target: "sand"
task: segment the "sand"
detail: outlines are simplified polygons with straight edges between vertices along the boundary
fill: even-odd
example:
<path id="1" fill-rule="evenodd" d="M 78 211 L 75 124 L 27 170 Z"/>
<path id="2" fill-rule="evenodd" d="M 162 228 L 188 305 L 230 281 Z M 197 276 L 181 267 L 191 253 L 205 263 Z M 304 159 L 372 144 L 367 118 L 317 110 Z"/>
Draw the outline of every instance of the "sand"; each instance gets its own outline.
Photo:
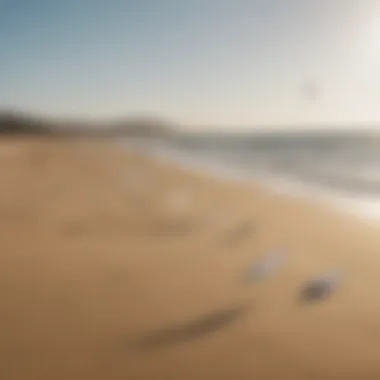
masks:
<path id="1" fill-rule="evenodd" d="M 375 223 L 370 224 L 306 201 L 283 196 L 251 184 L 244 185 L 189 172 L 133 152 L 123 152 L 109 142 L 91 141 L 9 139 L 0 141 L 1 186 L 0 191 L 0 324 L 0 378 L 5 380 L 168 379 L 178 380 L 275 379 L 380 379 L 380 301 L 379 296 L 380 240 Z M 306 281 L 334 268 L 344 268 L 345 275 L 335 291 L 327 298 L 307 303 L 300 302 L 300 293 Z M 271 249 L 288 249 L 287 259 L 262 281 L 248 283 L 242 280 L 248 269 Z"/>

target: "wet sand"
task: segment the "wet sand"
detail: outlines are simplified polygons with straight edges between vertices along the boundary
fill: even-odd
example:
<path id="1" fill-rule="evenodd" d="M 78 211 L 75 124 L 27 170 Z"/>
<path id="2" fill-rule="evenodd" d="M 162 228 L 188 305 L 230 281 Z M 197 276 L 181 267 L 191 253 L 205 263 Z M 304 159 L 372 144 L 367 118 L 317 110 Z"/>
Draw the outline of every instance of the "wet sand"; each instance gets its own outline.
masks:
<path id="1" fill-rule="evenodd" d="M 45 141 L 14 139 L 0 141 L 1 186 L 0 191 L 0 320 L 2 331 L 0 342 L 0 378 L 16 380 L 157 379 L 169 380 L 280 379 L 380 379 L 380 275 L 380 239 L 377 227 L 303 201 L 270 193 L 257 186 L 243 185 L 193 174 L 135 153 L 122 152 L 108 142 Z M 298 301 L 303 285 L 312 277 L 338 267 L 347 273 L 333 294 L 323 299 L 305 304 Z M 270 250 L 284 247 L 288 249 L 287 259 L 267 279 L 251 284 L 242 281 L 247 269 Z"/>

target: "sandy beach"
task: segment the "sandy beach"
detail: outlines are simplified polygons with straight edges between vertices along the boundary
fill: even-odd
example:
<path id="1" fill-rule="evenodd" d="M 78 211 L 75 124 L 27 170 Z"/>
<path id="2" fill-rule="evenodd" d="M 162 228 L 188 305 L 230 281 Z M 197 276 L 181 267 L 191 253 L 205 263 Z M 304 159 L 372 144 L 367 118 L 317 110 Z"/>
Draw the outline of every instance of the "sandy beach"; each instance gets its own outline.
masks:
<path id="1" fill-rule="evenodd" d="M 189 172 L 136 153 L 124 152 L 109 142 L 39 139 L 3 139 L 0 143 L 1 186 L 0 191 L 0 320 L 2 328 L 0 343 L 0 378 L 6 380 L 112 380 L 116 379 L 143 380 L 328 379 L 380 379 L 380 302 L 379 295 L 380 241 L 376 224 L 364 222 L 305 201 L 282 196 L 250 184 L 244 185 Z M 344 276 L 334 292 L 325 298 L 305 303 L 300 301 L 300 292 L 308 279 L 335 268 L 343 268 Z M 266 278 L 256 283 L 247 283 L 242 280 L 248 269 L 271 249 L 285 249 L 289 252 L 285 260 Z"/>

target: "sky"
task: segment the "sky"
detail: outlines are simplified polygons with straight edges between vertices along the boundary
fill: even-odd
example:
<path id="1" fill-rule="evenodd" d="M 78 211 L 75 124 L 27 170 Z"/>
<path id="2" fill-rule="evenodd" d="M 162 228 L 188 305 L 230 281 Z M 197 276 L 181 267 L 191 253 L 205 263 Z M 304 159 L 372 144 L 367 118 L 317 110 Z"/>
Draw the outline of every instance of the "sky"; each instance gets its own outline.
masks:
<path id="1" fill-rule="evenodd" d="M 0 109 L 12 108 L 55 116 L 81 117 L 99 119 L 141 114 L 156 116 L 197 128 L 215 127 L 222 128 L 246 127 L 251 128 L 275 125 L 331 125 L 380 123 L 380 2 L 372 0 L 155 0 L 0 0 Z"/>

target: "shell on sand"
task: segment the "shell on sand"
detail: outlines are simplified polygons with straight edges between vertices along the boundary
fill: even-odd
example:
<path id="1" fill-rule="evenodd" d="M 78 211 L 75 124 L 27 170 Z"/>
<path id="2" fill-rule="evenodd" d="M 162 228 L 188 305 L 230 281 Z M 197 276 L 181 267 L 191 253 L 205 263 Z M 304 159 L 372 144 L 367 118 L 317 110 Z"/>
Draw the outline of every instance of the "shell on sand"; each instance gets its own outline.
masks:
<path id="1" fill-rule="evenodd" d="M 342 279 L 344 274 L 341 269 L 335 269 L 325 274 L 317 276 L 311 280 L 302 288 L 301 293 L 301 299 L 305 301 L 312 301 L 320 299 L 326 297 L 336 290 Z"/>

